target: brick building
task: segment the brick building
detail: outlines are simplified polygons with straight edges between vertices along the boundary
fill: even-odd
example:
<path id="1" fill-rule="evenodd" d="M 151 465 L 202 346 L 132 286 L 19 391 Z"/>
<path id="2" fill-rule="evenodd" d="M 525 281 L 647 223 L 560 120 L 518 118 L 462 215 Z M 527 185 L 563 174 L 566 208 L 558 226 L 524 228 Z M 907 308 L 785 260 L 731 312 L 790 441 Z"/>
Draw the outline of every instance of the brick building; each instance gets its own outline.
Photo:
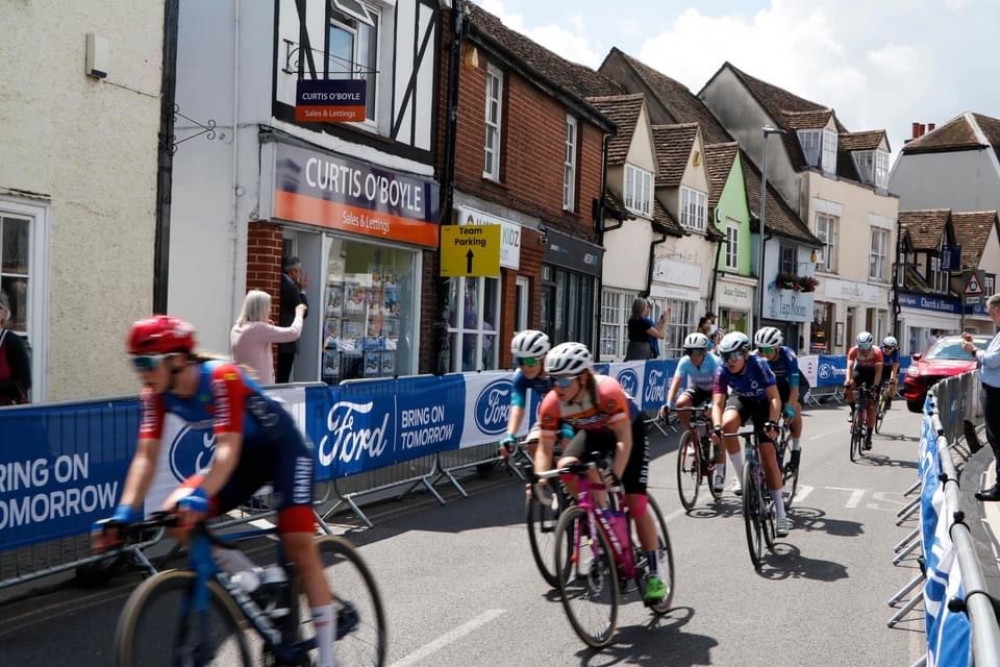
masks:
<path id="1" fill-rule="evenodd" d="M 460 224 L 500 224 L 503 229 L 500 278 L 453 278 L 441 283 L 444 318 L 437 329 L 441 354 L 438 370 L 464 371 L 508 367 L 511 363 L 508 342 L 517 330 L 534 327 L 546 331 L 555 342 L 575 340 L 595 345 L 595 309 L 600 288 L 602 253 L 597 223 L 600 217 L 605 135 L 615 131 L 614 124 L 561 82 L 579 74 L 596 76 L 593 70 L 568 62 L 504 26 L 499 19 L 470 3 L 458 3 L 464 6 L 461 52 L 457 74 L 442 66 L 438 88 L 444 92 L 457 80 L 457 118 L 454 130 L 454 188 L 450 222 Z M 450 18 L 442 17 L 441 53 L 449 53 L 453 43 Z M 439 164 L 446 159 L 449 125 L 441 122 L 438 136 Z M 447 98 L 442 94 L 438 113 L 447 118 Z"/>

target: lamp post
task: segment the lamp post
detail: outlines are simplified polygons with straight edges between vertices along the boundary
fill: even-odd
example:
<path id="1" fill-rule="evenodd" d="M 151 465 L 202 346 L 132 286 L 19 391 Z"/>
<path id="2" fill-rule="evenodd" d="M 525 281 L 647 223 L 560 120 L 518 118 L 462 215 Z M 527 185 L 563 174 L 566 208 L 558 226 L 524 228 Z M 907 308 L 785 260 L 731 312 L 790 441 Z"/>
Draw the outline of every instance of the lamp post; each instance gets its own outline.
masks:
<path id="1" fill-rule="evenodd" d="M 763 316 L 764 286 L 764 270 L 767 186 L 767 139 L 770 134 L 785 134 L 784 130 L 768 125 L 761 127 L 762 133 L 762 174 L 760 216 L 759 222 L 760 226 L 757 252 L 758 284 L 757 306 L 755 315 L 756 329 L 760 329 Z"/>

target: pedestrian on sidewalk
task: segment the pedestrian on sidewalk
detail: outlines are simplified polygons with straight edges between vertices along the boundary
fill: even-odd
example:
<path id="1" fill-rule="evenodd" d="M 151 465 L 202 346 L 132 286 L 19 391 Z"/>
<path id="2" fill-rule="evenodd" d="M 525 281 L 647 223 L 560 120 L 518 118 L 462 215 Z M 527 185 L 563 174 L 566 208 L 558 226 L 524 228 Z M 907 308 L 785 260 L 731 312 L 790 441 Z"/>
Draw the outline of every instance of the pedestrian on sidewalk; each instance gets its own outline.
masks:
<path id="1" fill-rule="evenodd" d="M 662 314 L 657 325 L 649 318 L 650 310 L 649 302 L 645 298 L 639 297 L 633 300 L 632 314 L 627 324 L 629 342 L 624 360 L 628 361 L 637 360 L 647 360 L 653 358 L 653 347 L 650 340 L 664 338 L 665 312 Z"/>
<path id="2" fill-rule="evenodd" d="M 303 303 L 307 308 L 304 317 L 308 317 L 308 305 L 306 294 L 309 284 L 309 277 L 302 269 L 301 263 L 298 257 L 292 256 L 284 258 L 282 265 L 283 272 L 281 277 L 280 306 L 278 326 L 283 327 L 291 326 L 296 316 L 297 306 Z M 278 344 L 277 373 L 276 382 L 281 383 L 286 383 L 290 381 L 295 357 L 299 351 L 297 337 L 294 341 Z"/>
<path id="3" fill-rule="evenodd" d="M 996 334 L 985 350 L 977 350 L 969 333 L 963 333 L 963 349 L 976 357 L 980 367 L 981 397 L 984 412 L 986 437 L 995 455 L 998 475 L 1000 475 L 1000 333 Z M 990 297 L 986 303 L 989 316 L 996 325 L 1000 326 L 1000 293 Z M 976 493 L 977 499 L 984 501 L 1000 501 L 1000 476 L 992 488 Z"/>
<path id="4" fill-rule="evenodd" d="M 290 343 L 298 340 L 300 336 L 306 309 L 304 304 L 295 305 L 294 318 L 290 326 L 286 327 L 275 326 L 269 319 L 271 308 L 271 296 L 265 292 L 252 289 L 246 296 L 241 313 L 231 332 L 231 342 L 234 361 L 249 367 L 255 372 L 259 383 L 263 385 L 275 384 L 275 377 L 272 344 Z"/>
<path id="5" fill-rule="evenodd" d="M 19 335 L 7 328 L 12 313 L 7 294 L 0 290 L 0 406 L 23 404 L 28 403 L 28 392 L 31 387 L 31 377 L 30 364 L 24 343 Z"/>

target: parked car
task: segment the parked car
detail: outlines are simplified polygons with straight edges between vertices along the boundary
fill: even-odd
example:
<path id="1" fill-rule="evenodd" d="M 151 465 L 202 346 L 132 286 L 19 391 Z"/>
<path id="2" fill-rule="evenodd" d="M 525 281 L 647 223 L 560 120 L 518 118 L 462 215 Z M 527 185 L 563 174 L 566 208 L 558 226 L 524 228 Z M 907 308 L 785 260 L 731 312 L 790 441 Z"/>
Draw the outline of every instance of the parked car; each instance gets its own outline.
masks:
<path id="1" fill-rule="evenodd" d="M 913 362 L 904 375 L 903 394 L 910 412 L 919 412 L 923 410 L 927 390 L 941 379 L 957 375 L 976 368 L 977 364 L 976 360 L 962 348 L 962 337 L 958 335 L 941 337 L 925 354 L 912 354 Z M 977 348 L 985 350 L 990 340 L 989 336 L 973 335 L 973 341 Z"/>

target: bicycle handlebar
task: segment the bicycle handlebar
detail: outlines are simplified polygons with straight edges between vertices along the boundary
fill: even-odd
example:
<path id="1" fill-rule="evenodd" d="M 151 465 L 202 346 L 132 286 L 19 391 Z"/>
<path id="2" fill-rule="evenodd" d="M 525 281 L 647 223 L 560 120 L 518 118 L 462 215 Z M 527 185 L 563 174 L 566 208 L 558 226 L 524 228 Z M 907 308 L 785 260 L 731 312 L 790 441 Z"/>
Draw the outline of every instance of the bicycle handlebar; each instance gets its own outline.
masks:
<path id="1" fill-rule="evenodd" d="M 669 408 L 671 412 L 708 412 L 712 407 L 709 403 L 701 406 L 695 406 L 684 408 Z"/>
<path id="2" fill-rule="evenodd" d="M 181 526 L 179 515 L 172 512 L 159 511 L 151 513 L 147 518 L 140 521 L 124 524 L 113 519 L 105 519 L 96 522 L 106 534 L 109 529 L 116 529 L 120 538 L 118 543 L 111 545 L 108 549 L 115 549 L 123 547 L 125 538 L 134 536 L 146 531 L 162 528 L 173 528 Z M 231 550 L 240 548 L 234 543 L 229 542 L 220 538 L 211 531 L 204 521 L 200 521 L 191 528 L 193 532 L 208 539 L 211 544 L 220 548 Z"/>

